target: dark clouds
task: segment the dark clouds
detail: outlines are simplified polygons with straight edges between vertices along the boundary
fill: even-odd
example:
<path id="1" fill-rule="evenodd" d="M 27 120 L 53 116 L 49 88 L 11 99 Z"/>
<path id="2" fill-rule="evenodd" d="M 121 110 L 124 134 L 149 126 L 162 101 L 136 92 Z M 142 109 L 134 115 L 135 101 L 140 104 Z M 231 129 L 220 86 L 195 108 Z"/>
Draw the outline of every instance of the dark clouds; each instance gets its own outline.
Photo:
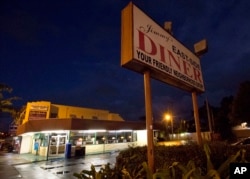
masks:
<path id="1" fill-rule="evenodd" d="M 49 100 L 55 103 L 105 109 L 119 113 L 126 119 L 133 120 L 144 115 L 144 95 L 143 76 L 123 68 L 120 65 L 120 40 L 121 10 L 130 2 L 125 0 L 73 1 L 58 0 L 54 1 L 11 1 L 3 0 L 0 5 L 0 82 L 6 83 L 14 88 L 13 94 L 22 96 L 24 105 L 27 101 L 44 100 Z M 222 0 L 200 1 L 196 0 L 180 1 L 168 1 L 136 0 L 133 2 L 137 5 L 159 24 L 163 25 L 165 21 L 172 21 L 174 37 L 193 50 L 193 44 L 205 38 L 208 40 L 209 50 L 201 59 L 206 92 L 199 96 L 199 103 L 203 105 L 203 100 L 207 97 L 212 105 L 218 105 L 223 96 L 234 95 L 240 82 L 250 79 L 249 69 L 250 65 L 250 20 L 250 3 L 246 1 Z M 191 94 L 154 80 L 152 80 L 152 97 L 154 114 L 160 116 L 171 106 L 172 110 L 182 116 L 189 114 L 192 107 Z"/>

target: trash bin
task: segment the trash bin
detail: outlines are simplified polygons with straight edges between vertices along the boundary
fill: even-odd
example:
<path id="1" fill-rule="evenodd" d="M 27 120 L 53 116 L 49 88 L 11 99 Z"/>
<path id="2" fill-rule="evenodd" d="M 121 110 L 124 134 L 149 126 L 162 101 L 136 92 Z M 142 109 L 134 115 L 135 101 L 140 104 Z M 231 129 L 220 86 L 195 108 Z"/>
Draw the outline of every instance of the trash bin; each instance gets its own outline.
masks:
<path id="1" fill-rule="evenodd" d="M 66 144 L 65 157 L 66 158 L 70 158 L 71 156 L 71 145 L 72 144 L 68 143 Z"/>
<path id="2" fill-rule="evenodd" d="M 75 152 L 75 157 L 81 157 L 85 156 L 85 147 L 76 147 Z"/>
<path id="3" fill-rule="evenodd" d="M 85 145 L 83 148 L 82 146 L 82 155 L 85 156 L 86 149 Z"/>

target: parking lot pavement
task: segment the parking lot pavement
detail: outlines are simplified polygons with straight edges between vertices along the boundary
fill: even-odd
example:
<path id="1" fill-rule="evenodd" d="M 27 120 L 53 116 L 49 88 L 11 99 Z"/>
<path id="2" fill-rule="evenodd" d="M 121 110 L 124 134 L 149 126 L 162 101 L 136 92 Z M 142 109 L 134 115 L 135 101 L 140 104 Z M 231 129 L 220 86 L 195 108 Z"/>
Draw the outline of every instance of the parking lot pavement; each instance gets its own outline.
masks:
<path id="1" fill-rule="evenodd" d="M 23 178 L 28 179 L 32 178 L 41 179 L 48 178 L 52 179 L 65 178 L 75 178 L 73 175 L 74 172 L 79 173 L 84 169 L 90 170 L 91 165 L 96 166 L 97 172 L 101 166 L 109 163 L 114 166 L 115 165 L 116 157 L 119 153 L 117 152 L 115 153 L 109 154 L 88 155 L 81 158 L 72 158 L 68 159 L 60 158 L 47 160 L 37 160 L 36 156 L 30 154 L 30 156 L 24 155 L 23 156 L 18 154 L 6 153 L 4 155 L 0 155 L 0 178 L 9 178 L 7 179 L 16 178 Z"/>
<path id="2" fill-rule="evenodd" d="M 0 178 L 9 178 L 7 179 L 14 178 L 21 178 L 18 171 L 12 166 L 13 162 L 20 163 L 27 162 L 27 161 L 12 154 L 13 153 L 8 153 L 4 151 L 0 151 Z"/>

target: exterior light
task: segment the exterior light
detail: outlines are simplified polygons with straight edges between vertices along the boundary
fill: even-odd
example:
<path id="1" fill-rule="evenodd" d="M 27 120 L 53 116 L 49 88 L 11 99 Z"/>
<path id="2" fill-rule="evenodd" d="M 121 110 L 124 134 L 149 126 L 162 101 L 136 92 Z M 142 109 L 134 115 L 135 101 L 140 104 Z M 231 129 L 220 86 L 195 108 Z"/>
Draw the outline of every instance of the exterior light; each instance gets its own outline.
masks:
<path id="1" fill-rule="evenodd" d="M 166 114 L 165 117 L 166 120 L 170 120 L 171 119 L 171 115 L 170 114 Z"/>
<path id="2" fill-rule="evenodd" d="M 167 113 L 166 115 L 165 113 L 165 119 L 166 121 L 170 121 L 171 123 L 171 128 L 172 132 L 171 130 L 172 136 L 172 140 L 174 138 L 173 133 L 173 116 Z"/>

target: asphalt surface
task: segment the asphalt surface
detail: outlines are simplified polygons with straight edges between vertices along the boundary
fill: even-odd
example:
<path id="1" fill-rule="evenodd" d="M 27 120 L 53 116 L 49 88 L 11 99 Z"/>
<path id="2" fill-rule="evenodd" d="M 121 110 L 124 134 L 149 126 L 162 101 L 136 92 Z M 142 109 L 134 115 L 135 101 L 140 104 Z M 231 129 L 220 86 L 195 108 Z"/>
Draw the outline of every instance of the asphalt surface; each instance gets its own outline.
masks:
<path id="1" fill-rule="evenodd" d="M 87 155 L 80 158 L 75 158 L 73 157 L 65 160 L 64 156 L 51 158 L 40 157 L 32 154 L 21 154 L 9 153 L 5 151 L 0 151 L 0 179 L 14 179 L 18 178 L 31 179 L 55 179 L 64 178 L 70 179 L 72 178 L 77 179 L 73 175 L 74 172 L 79 173 L 84 169 L 90 170 L 91 165 L 94 165 L 97 171 L 105 164 L 110 163 L 112 167 L 115 165 L 116 157 L 119 153 L 118 152 L 102 154 L 92 155 Z"/>

